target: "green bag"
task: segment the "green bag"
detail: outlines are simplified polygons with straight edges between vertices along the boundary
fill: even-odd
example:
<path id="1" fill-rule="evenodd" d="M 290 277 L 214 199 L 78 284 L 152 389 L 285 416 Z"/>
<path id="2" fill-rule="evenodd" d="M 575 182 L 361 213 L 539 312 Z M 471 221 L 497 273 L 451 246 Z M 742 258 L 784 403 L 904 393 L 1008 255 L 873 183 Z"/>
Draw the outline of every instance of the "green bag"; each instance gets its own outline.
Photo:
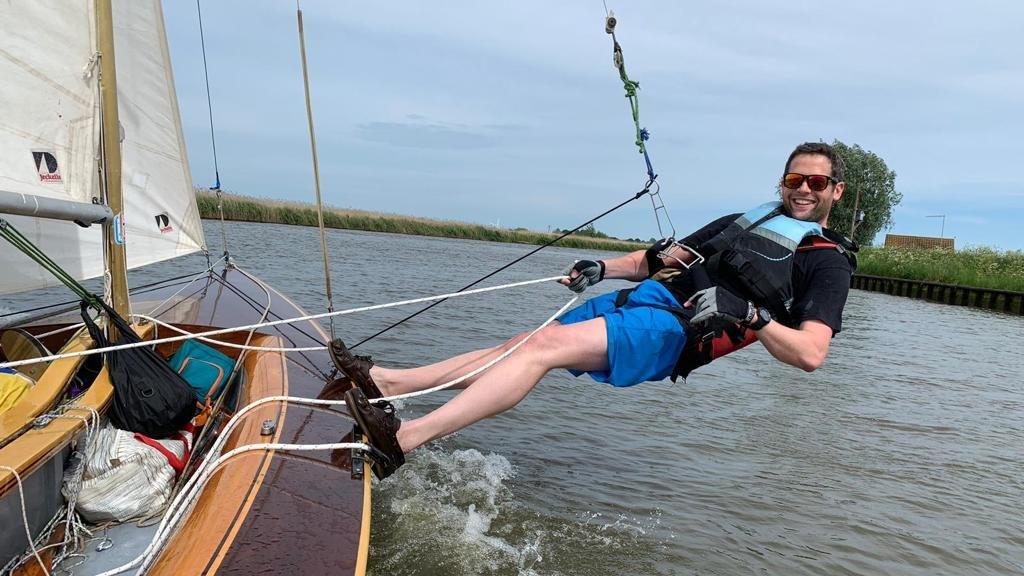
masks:
<path id="1" fill-rule="evenodd" d="M 199 403 L 208 406 L 217 400 L 226 387 L 227 379 L 231 374 L 235 364 L 234 360 L 215 349 L 195 340 L 187 340 L 169 360 L 171 367 L 187 381 L 195 393 Z"/>

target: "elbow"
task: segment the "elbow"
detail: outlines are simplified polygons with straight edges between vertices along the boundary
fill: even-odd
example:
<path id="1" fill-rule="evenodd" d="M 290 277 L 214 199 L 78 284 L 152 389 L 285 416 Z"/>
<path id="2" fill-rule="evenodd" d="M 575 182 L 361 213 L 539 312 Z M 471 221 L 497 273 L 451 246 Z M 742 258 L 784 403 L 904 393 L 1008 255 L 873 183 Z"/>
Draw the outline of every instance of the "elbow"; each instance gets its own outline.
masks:
<path id="1" fill-rule="evenodd" d="M 818 369 L 824 362 L 826 353 L 815 352 L 814 353 L 801 355 L 796 365 L 799 368 L 809 373 Z"/>

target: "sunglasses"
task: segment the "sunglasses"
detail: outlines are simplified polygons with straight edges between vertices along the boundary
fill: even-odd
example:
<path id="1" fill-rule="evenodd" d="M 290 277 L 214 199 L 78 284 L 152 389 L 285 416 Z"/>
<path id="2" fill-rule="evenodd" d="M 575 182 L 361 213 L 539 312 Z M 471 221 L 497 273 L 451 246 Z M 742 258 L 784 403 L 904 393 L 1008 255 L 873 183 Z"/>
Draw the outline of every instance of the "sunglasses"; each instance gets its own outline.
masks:
<path id="1" fill-rule="evenodd" d="M 810 190 L 816 192 L 824 191 L 830 183 L 835 184 L 839 182 L 835 177 L 823 175 L 807 175 L 796 173 L 786 173 L 782 179 L 782 185 L 789 189 L 798 189 L 806 181 Z"/>

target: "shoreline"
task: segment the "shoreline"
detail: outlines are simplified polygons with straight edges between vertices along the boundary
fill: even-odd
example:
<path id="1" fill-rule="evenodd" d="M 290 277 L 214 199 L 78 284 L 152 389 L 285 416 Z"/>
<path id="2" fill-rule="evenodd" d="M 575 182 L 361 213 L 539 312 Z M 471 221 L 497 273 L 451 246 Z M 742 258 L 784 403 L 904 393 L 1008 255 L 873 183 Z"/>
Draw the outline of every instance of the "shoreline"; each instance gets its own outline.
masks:
<path id="1" fill-rule="evenodd" d="M 324 206 L 324 224 L 326 228 L 342 229 L 522 244 L 544 245 L 560 234 L 534 231 L 523 228 L 505 229 L 456 221 L 447 221 L 366 211 L 334 208 Z M 222 193 L 225 220 L 318 227 L 318 216 L 314 205 L 300 202 L 273 200 Z M 609 238 L 601 238 L 577 234 L 562 239 L 557 245 L 561 247 L 626 252 L 647 248 L 647 244 Z M 200 218 L 219 220 L 216 193 L 197 189 L 196 196 Z"/>
<path id="2" fill-rule="evenodd" d="M 972 248 L 964 250 L 927 249 L 915 250 L 865 246 L 859 253 L 857 275 L 884 277 L 894 280 L 939 283 L 966 288 L 1024 292 L 1024 251 L 999 252 L 988 248 Z M 544 245 L 559 235 L 522 228 L 508 229 L 455 221 L 448 221 L 375 212 L 325 207 L 324 226 L 330 228 L 521 244 Z M 225 220 L 318 227 L 316 208 L 310 203 L 275 200 L 222 193 Z M 647 248 L 648 244 L 576 233 L 561 240 L 557 245 L 561 247 L 624 253 Z M 219 219 L 216 193 L 197 189 L 196 194 L 200 218 Z"/>

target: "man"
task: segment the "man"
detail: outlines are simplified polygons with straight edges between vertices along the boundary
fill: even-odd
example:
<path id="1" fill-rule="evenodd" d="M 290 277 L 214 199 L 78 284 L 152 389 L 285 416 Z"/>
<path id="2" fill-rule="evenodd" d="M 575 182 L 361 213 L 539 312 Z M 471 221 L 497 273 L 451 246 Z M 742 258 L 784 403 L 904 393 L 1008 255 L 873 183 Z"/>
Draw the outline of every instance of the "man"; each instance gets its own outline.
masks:
<path id="1" fill-rule="evenodd" d="M 378 451 L 373 471 L 383 479 L 404 463 L 404 453 L 517 405 L 551 369 L 562 368 L 617 386 L 630 386 L 640 382 L 682 376 L 724 354 L 759 340 L 778 361 L 812 372 L 825 360 L 832 337 L 841 330 L 841 319 L 855 263 L 856 246 L 826 228 L 833 203 L 840 200 L 845 187 L 842 160 L 827 143 L 808 143 L 798 146 L 788 158 L 780 187 L 781 202 L 769 203 L 741 215 L 735 214 L 716 220 L 679 242 L 668 239 L 643 250 L 605 261 L 578 261 L 561 282 L 577 293 L 607 277 L 639 282 L 636 288 L 594 297 L 537 333 L 516 352 L 488 370 L 461 382 L 462 393 L 424 417 L 401 422 L 388 402 L 372 403 L 368 400 L 422 390 L 453 380 L 492 360 L 526 336 L 522 334 L 497 347 L 466 353 L 435 364 L 411 369 L 391 369 L 373 364 L 369 357 L 352 355 L 339 340 L 329 347 L 336 366 L 350 377 L 355 387 L 345 395 L 349 410 Z"/>

